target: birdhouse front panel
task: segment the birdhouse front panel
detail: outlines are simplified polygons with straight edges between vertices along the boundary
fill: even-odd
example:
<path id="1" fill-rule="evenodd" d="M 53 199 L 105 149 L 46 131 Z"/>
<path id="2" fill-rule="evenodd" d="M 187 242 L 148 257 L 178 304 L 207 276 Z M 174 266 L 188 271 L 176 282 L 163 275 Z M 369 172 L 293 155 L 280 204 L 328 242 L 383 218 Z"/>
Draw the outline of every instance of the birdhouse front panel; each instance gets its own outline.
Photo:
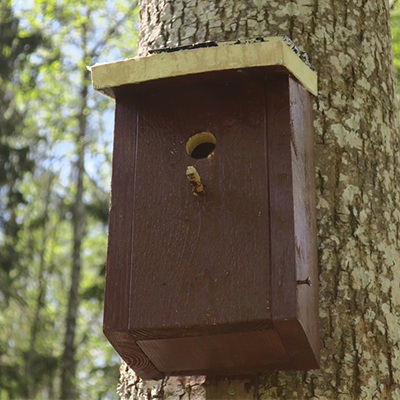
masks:
<path id="1" fill-rule="evenodd" d="M 315 231 L 315 196 L 313 162 L 312 116 L 310 94 L 281 66 L 258 66 L 185 74 L 137 83 L 126 78 L 125 84 L 104 86 L 104 91 L 117 97 L 104 324 L 104 332 L 121 356 L 143 379 L 157 379 L 167 375 L 205 374 L 210 375 L 246 374 L 279 369 L 305 369 L 318 367 L 317 281 Z M 183 54 L 211 50 L 210 48 L 178 52 Z M 171 55 L 159 54 L 150 57 L 167 58 Z M 126 74 L 127 63 L 121 66 Z"/>

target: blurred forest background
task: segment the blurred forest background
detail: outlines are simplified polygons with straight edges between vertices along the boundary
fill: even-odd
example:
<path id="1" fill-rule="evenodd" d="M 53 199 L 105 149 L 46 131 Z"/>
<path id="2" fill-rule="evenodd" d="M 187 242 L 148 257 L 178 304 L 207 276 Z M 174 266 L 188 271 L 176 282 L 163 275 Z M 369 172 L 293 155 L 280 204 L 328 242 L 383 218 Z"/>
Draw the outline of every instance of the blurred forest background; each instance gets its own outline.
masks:
<path id="1" fill-rule="evenodd" d="M 136 56 L 139 7 L 134 0 L 1 0 L 0 9 L 0 311 L 0 399 L 116 399 L 120 358 L 102 335 L 102 308 L 107 240 L 107 227 L 113 127 L 113 101 L 93 91 L 90 84 L 90 73 L 85 66 Z M 392 29 L 396 74 L 400 82 L 400 3 L 395 0 L 392 4 Z"/>
<path id="2" fill-rule="evenodd" d="M 102 334 L 102 309 L 107 239 L 107 227 L 113 127 L 113 101 L 92 90 L 87 65 L 136 56 L 138 11 L 136 2 L 131 0 L 46 0 L 1 0 L 0 8 L 0 311 L 0 399 L 40 399 L 75 398 L 102 399 L 115 398 L 115 388 L 118 382 L 120 359 Z"/>

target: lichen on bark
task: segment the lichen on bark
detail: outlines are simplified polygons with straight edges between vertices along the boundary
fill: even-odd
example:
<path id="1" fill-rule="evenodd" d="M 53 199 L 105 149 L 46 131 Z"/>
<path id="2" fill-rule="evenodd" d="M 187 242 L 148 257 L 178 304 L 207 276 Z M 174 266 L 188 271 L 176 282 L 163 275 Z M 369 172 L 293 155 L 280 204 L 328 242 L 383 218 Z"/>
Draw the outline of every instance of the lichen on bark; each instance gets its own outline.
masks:
<path id="1" fill-rule="evenodd" d="M 319 96 L 314 100 L 315 118 L 315 154 L 316 164 L 320 302 L 320 318 L 322 353 L 320 370 L 266 373 L 260 376 L 260 399 L 400 399 L 400 354 L 399 343 L 400 267 L 399 234 L 400 215 L 399 162 L 399 131 L 392 60 L 388 5 L 383 0 L 299 0 L 295 1 L 231 0 L 141 0 L 140 54 L 145 55 L 148 48 L 180 45 L 208 40 L 222 40 L 248 36 L 284 34 L 290 37 L 300 49 L 306 51 L 319 76 Z M 206 397 L 202 378 L 171 378 L 161 382 L 142 383 L 123 363 L 119 394 L 122 399 L 201 399 Z"/>

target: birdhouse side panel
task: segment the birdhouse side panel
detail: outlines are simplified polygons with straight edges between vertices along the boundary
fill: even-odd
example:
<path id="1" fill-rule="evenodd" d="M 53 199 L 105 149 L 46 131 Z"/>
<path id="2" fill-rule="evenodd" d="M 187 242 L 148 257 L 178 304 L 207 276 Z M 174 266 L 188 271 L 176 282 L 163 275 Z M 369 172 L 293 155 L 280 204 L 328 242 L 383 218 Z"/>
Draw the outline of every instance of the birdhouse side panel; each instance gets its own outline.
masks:
<path id="1" fill-rule="evenodd" d="M 317 269 L 316 260 L 315 197 L 313 153 L 313 134 L 311 101 L 307 92 L 289 76 L 275 76 L 266 79 L 268 126 L 271 229 L 271 258 L 273 309 L 273 323 L 281 338 L 297 369 L 318 368 L 316 345 L 318 338 L 317 326 L 318 322 Z M 309 278 L 315 282 L 316 286 L 309 286 Z"/>
<path id="2" fill-rule="evenodd" d="M 120 330 L 128 328 L 132 265 L 131 261 L 132 253 L 132 224 L 134 188 L 134 156 L 136 152 L 135 133 L 136 128 L 137 112 L 132 102 L 126 102 L 120 101 L 116 107 L 115 122 L 115 129 L 110 207 L 109 212 L 109 223 L 108 246 L 105 293 L 104 330 Z"/>
<path id="3" fill-rule="evenodd" d="M 291 119 L 293 127 L 292 155 L 293 173 L 294 220 L 295 232 L 296 260 L 297 298 L 298 316 L 309 342 L 311 350 L 308 354 L 318 361 L 320 344 L 319 335 L 318 291 L 317 238 L 316 215 L 316 199 L 314 153 L 314 142 L 313 113 L 311 96 L 298 82 L 290 79 L 289 85 L 291 108 Z"/>
<path id="4" fill-rule="evenodd" d="M 291 153 L 292 128 L 290 110 L 290 102 L 288 86 L 288 75 L 271 75 L 265 78 L 266 101 L 268 128 L 268 165 L 270 200 L 271 258 L 273 309 L 273 317 L 274 321 L 289 319 L 296 316 L 296 279 L 293 194 L 293 177 Z"/>

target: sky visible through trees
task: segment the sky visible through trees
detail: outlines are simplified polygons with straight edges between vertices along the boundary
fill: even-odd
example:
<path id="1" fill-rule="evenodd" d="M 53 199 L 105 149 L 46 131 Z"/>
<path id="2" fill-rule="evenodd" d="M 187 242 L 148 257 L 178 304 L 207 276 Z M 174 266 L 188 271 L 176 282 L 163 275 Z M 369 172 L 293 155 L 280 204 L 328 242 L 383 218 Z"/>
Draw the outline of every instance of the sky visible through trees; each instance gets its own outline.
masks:
<path id="1" fill-rule="evenodd" d="M 134 56 L 136 52 L 138 7 L 133 1 L 4 0 L 0 6 L 0 163 L 0 334 L 0 399 L 57 399 L 70 392 L 76 398 L 110 399 L 116 397 L 115 390 L 118 380 L 119 357 L 102 335 L 102 309 L 107 239 L 107 225 L 113 125 L 113 102 L 92 90 L 86 66 Z M 397 77 L 400 78 L 400 5 L 395 3 L 392 12 L 393 47 Z M 68 340 L 68 325 L 72 334 Z"/>
<path id="2" fill-rule="evenodd" d="M 118 378 L 119 358 L 107 343 L 102 334 L 102 299 L 105 262 L 112 134 L 112 102 L 91 90 L 88 65 L 107 60 L 134 56 L 136 51 L 137 8 L 134 2 L 122 1 L 67 1 L 40 1 L 18 2 L 4 1 L 0 7 L 1 41 L 1 54 L 4 60 L 1 76 L 2 98 L 0 156 L 3 172 L 0 205 L 2 212 L 1 230 L 0 299 L 2 312 L 0 318 L 0 398 L 112 398 Z"/>

